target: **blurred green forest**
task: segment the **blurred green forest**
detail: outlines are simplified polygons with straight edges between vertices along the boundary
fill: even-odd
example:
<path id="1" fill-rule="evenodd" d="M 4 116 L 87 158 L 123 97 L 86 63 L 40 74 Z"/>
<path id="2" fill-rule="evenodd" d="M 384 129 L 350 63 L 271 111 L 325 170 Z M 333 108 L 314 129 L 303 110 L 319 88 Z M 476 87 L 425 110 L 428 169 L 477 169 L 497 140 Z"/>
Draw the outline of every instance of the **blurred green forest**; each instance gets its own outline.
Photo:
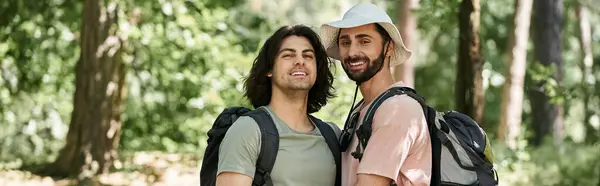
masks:
<path id="1" fill-rule="evenodd" d="M 114 10 L 117 22 L 108 29 L 123 42 L 119 54 L 125 72 L 125 92 L 117 151 L 122 154 L 141 151 L 158 151 L 170 153 L 190 154 L 201 160 L 206 144 L 206 134 L 217 115 L 227 106 L 251 106 L 243 96 L 243 79 L 248 73 L 253 60 L 265 39 L 281 26 L 291 24 L 305 24 L 317 29 L 323 23 L 340 19 L 345 11 L 357 2 L 372 2 L 386 9 L 389 15 L 396 21 L 401 1 L 317 0 L 306 1 L 296 0 L 267 1 L 263 0 L 160 0 L 152 1 L 130 0 L 104 0 L 100 5 L 109 10 Z M 563 78 L 559 88 L 550 96 L 554 100 L 559 100 L 563 109 L 564 135 L 556 145 L 549 134 L 544 145 L 533 146 L 526 140 L 532 136 L 532 108 L 526 93 L 523 102 L 522 126 L 516 148 L 508 148 L 502 140 L 497 140 L 509 49 L 509 39 L 516 1 L 512 0 L 481 1 L 480 16 L 480 41 L 483 64 L 482 76 L 485 105 L 482 126 L 493 141 L 495 162 L 503 185 L 600 185 L 600 84 L 593 82 L 600 82 L 600 3 L 595 0 L 563 0 L 561 48 Z M 32 169 L 54 161 L 67 142 L 67 136 L 74 106 L 76 66 L 81 56 L 83 1 L 48 0 L 44 1 L 22 0 L 3 0 L 0 4 L 0 154 L 0 169 Z M 413 12 L 417 21 L 417 30 L 413 40 L 414 86 L 430 105 L 441 111 L 455 109 L 455 86 L 459 39 L 458 16 L 460 0 L 420 0 Z M 342 68 L 336 62 L 334 87 L 336 95 L 316 116 L 342 126 L 352 102 L 355 85 L 345 74 Z M 588 82 L 582 65 L 583 55 L 580 40 L 580 23 L 575 11 L 576 7 L 585 7 L 590 13 L 591 36 L 592 74 Z M 531 87 L 533 81 L 552 78 L 553 69 L 535 64 L 533 42 L 527 42 L 527 67 L 524 91 Z M 532 30 L 529 35 L 538 34 Z M 591 94 L 584 93 L 590 88 Z"/>

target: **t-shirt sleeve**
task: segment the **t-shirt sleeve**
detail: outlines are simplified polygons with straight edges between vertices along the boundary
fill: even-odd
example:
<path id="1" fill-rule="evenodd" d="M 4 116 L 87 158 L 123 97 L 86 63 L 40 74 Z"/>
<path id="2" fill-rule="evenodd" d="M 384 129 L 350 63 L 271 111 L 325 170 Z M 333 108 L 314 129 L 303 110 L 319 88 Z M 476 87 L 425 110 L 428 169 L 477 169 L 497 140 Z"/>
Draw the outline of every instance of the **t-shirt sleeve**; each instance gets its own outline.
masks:
<path id="1" fill-rule="evenodd" d="M 358 174 L 372 174 L 389 178 L 397 182 L 397 178 L 401 168 L 405 162 L 415 144 L 423 144 L 426 142 L 419 142 L 426 138 L 420 137 L 426 131 L 421 131 L 428 128 L 422 126 L 426 124 L 422 108 L 418 102 L 407 96 L 403 95 L 392 97 L 385 101 L 377 110 L 373 118 L 372 133 L 357 171 Z"/>
<path id="2" fill-rule="evenodd" d="M 218 168 L 217 175 L 223 172 L 233 172 L 247 175 L 253 178 L 255 173 L 257 159 L 260 151 L 260 130 L 256 122 L 251 117 L 243 116 L 238 119 L 228 130 L 220 146 Z"/>

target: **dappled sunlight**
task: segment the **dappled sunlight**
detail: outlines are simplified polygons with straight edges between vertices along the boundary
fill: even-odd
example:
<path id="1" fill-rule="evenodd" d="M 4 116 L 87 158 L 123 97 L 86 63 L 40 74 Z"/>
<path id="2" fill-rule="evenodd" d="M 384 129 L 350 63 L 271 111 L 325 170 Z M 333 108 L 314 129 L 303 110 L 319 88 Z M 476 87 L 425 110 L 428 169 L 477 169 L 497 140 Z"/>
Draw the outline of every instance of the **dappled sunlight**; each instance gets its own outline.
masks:
<path id="1" fill-rule="evenodd" d="M 198 175 L 199 171 L 197 168 L 198 164 L 198 160 L 191 156 L 187 155 L 162 153 L 158 152 L 138 152 L 128 157 L 124 157 L 122 161 L 115 162 L 115 169 L 111 173 L 99 175 L 93 178 L 95 183 L 99 183 L 104 186 L 169 186 L 173 185 L 190 186 L 195 186 L 199 185 Z M 26 171 L 10 170 L 0 170 L 0 184 L 4 185 L 41 186 L 69 186 L 75 184 L 77 180 L 69 179 L 61 179 L 55 180 L 50 177 L 41 177 Z M 116 165 L 120 165 L 119 169 Z"/>
<path id="2" fill-rule="evenodd" d="M 278 1 L 256 0 L 187 0 L 133 1 L 100 0 L 68 1 L 62 0 L 0 3 L 0 91 L 0 185 L 76 185 L 78 175 L 92 179 L 80 181 L 108 185 L 138 186 L 147 185 L 199 185 L 199 167 L 207 142 L 207 134 L 218 115 L 227 107 L 238 106 L 253 108 L 244 93 L 244 82 L 266 38 L 282 25 L 303 24 L 317 31 L 323 23 L 339 20 L 350 7 L 366 0 L 286 0 Z M 416 23 L 413 33 L 404 35 L 412 54 L 414 89 L 437 111 L 460 110 L 459 105 L 482 107 L 481 123 L 494 149 L 494 162 L 500 176 L 500 185 L 597 185 L 600 163 L 600 29 L 600 0 L 546 0 L 563 11 L 553 16 L 534 16 L 540 7 L 531 1 L 513 0 L 480 1 L 477 14 L 480 20 L 470 25 L 479 27 L 476 36 L 480 46 L 469 49 L 470 54 L 478 54 L 482 63 L 459 63 L 461 36 L 466 31 L 458 24 L 472 19 L 458 17 L 462 0 L 450 1 L 416 0 L 417 4 L 408 8 Z M 332 59 L 334 96 L 314 116 L 342 127 L 347 119 L 357 86 L 345 73 L 340 61 Z M 70 178 L 62 179 L 44 176 L 36 171 L 65 154 L 78 154 L 85 158 L 78 162 L 67 162 L 78 168 Z M 406 31 L 402 19 L 405 1 L 371 0 L 389 14 L 402 33 Z M 482 84 L 459 90 L 457 81 L 463 79 L 468 84 Z M 479 94 L 479 101 L 457 99 L 456 94 L 469 98 Z M 89 14 L 85 6 L 97 8 L 97 15 Z M 92 137 L 111 139 L 105 142 L 85 140 Z M 104 128 L 97 126 L 73 124 L 77 122 L 88 124 L 101 122 Z M 553 34 L 543 34 L 543 25 L 550 31 L 560 31 Z M 94 156 L 112 161 L 105 165 Z M 461 67 L 478 71 L 460 73 Z M 533 3 L 519 9 L 518 2 Z M 416 120 L 407 120 L 405 125 L 416 125 Z M 363 98 L 359 88 L 356 103 Z M 564 123 L 563 127 L 555 127 L 553 123 Z M 61 156 L 61 149 L 70 150 Z M 554 139 L 553 133 L 563 134 Z M 107 170 L 106 174 L 93 174 Z"/>

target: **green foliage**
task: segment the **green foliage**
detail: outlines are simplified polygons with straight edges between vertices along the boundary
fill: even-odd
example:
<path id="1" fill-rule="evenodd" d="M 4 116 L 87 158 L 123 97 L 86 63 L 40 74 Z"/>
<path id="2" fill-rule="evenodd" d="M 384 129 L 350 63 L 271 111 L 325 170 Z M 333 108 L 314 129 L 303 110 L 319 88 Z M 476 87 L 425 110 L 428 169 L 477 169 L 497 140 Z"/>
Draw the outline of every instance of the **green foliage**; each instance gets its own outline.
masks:
<path id="1" fill-rule="evenodd" d="M 141 17 L 148 18 L 130 32 L 133 37 L 129 40 L 134 47 L 135 54 L 130 57 L 132 70 L 128 78 L 129 92 L 124 116 L 125 120 L 121 144 L 123 149 L 158 150 L 173 152 L 189 152 L 200 153 L 206 140 L 205 135 L 217 114 L 227 106 L 238 105 L 249 106 L 243 96 L 242 81 L 252 60 L 251 55 L 245 51 L 237 32 L 230 28 L 238 26 L 226 9 L 220 8 L 208 9 L 200 3 L 177 1 L 150 4 L 154 7 L 146 10 L 160 10 L 160 12 L 149 11 L 142 13 Z"/>
<path id="2" fill-rule="evenodd" d="M 551 98 L 550 102 L 553 104 L 565 104 L 565 96 L 566 92 L 564 87 L 559 85 L 559 81 L 555 77 L 557 70 L 556 65 L 545 66 L 540 63 L 533 63 L 528 70 L 528 78 L 532 85 L 538 84 L 542 84 L 540 91 L 542 91 Z"/>
<path id="3" fill-rule="evenodd" d="M 600 173 L 600 144 L 588 145 L 566 143 L 559 148 L 552 145 L 544 145 L 535 149 L 530 149 L 522 148 L 516 151 L 510 151 L 503 146 L 498 145 L 494 146 L 495 157 L 498 160 L 496 165 L 499 172 L 500 180 L 500 185 L 530 185 L 551 186 L 574 185 L 595 185 L 600 184 L 600 179 L 597 178 Z M 525 144 L 524 140 L 521 144 Z"/>
<path id="4" fill-rule="evenodd" d="M 456 65 L 458 49 L 458 8 L 461 1 L 443 1 L 428 0 L 420 2 L 418 13 L 418 23 L 419 41 L 413 49 L 414 53 L 413 57 L 415 64 L 415 88 L 427 99 L 428 103 L 440 110 L 448 110 L 455 109 L 454 96 L 454 88 L 456 73 Z M 480 35 L 481 57 L 484 62 L 483 71 L 483 84 L 485 91 L 485 110 L 483 127 L 490 134 L 494 136 L 499 120 L 500 107 L 502 98 L 502 85 L 504 80 L 507 44 L 514 2 L 509 0 L 481 2 L 480 29 Z"/>
<path id="5" fill-rule="evenodd" d="M 0 6 L 1 11 L 0 20 L 0 125 L 0 143 L 2 147 L 0 151 L 0 162 L 13 162 L 8 164 L 0 164 L 0 168 L 14 168 L 25 164 L 46 162 L 52 159 L 63 145 L 68 127 L 67 123 L 72 109 L 72 97 L 74 90 L 74 64 L 78 57 L 77 24 L 70 24 L 74 22 L 80 23 L 79 16 L 75 16 L 81 9 L 80 4 L 61 1 L 46 1 L 42 2 L 22 1 L 4 1 Z"/>
<path id="6" fill-rule="evenodd" d="M 305 24 L 317 29 L 323 23 L 339 19 L 347 8 L 358 1 L 319 1 L 308 3 L 301 1 L 262 2 L 261 11 L 253 12 L 245 0 L 198 0 L 148 1 L 117 1 L 120 9 L 118 29 L 127 39 L 127 47 L 123 58 L 128 68 L 126 83 L 127 92 L 120 145 L 120 150 L 129 152 L 145 150 L 172 152 L 188 152 L 200 157 L 206 145 L 206 133 L 215 118 L 224 108 L 238 105 L 252 107 L 243 96 L 243 82 L 258 51 L 266 38 L 282 25 L 293 24 Z M 0 3 L 0 112 L 0 169 L 47 162 L 53 160 L 64 143 L 73 106 L 75 64 L 79 57 L 82 1 L 68 2 L 62 0 L 44 1 L 24 1 L 8 0 Z M 561 85 L 550 75 L 560 69 L 533 64 L 533 53 L 528 51 L 527 83 L 546 81 L 545 91 L 558 103 L 564 103 L 566 143 L 559 149 L 544 145 L 538 149 L 528 149 L 525 141 L 521 141 L 519 150 L 511 151 L 500 145 L 494 146 L 503 185 L 597 185 L 600 170 L 598 146 L 579 144 L 584 123 L 580 78 L 580 51 L 577 39 L 577 21 L 572 11 L 573 1 L 566 1 L 563 37 L 564 78 Z M 416 12 L 418 19 L 418 41 L 412 49 L 415 66 L 415 87 L 427 100 L 430 105 L 440 110 L 454 109 L 454 87 L 458 40 L 458 8 L 461 1 L 422 0 Z M 482 1 L 480 32 L 481 52 L 484 63 L 485 112 L 483 125 L 491 139 L 495 138 L 502 97 L 502 86 L 506 69 L 507 41 L 511 26 L 514 1 L 510 0 Z M 336 97 L 330 100 L 315 116 L 342 126 L 350 108 L 356 86 L 345 74 L 339 63 L 335 60 L 334 83 Z M 398 2 L 386 0 L 374 2 L 386 8 L 394 19 Z M 600 31 L 593 34 L 593 49 L 597 60 L 600 49 Z M 530 124 L 528 101 L 524 99 L 523 126 Z M 600 30 L 600 24 L 591 24 L 594 30 Z M 521 138 L 528 136 L 526 127 Z M 600 21 L 592 16 L 593 23 Z"/>

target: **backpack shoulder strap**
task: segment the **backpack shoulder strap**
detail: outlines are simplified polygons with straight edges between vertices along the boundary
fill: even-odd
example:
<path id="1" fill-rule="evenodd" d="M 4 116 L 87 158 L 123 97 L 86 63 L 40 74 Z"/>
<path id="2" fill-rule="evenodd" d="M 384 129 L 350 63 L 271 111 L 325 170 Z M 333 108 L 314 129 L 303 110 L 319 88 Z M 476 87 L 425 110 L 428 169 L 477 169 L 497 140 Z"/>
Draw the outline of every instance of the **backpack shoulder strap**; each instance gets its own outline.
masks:
<path id="1" fill-rule="evenodd" d="M 377 97 L 372 103 L 369 107 L 363 119 L 362 125 L 359 128 L 356 133 L 359 140 L 360 145 L 357 145 L 357 150 L 353 154 L 354 157 L 360 160 L 362 157 L 362 152 L 360 149 L 362 145 L 363 150 L 366 146 L 371 136 L 372 130 L 372 122 L 376 111 L 381 105 L 384 101 L 393 96 L 399 95 L 403 95 L 405 94 L 416 100 L 422 107 L 423 111 L 427 116 L 427 106 L 425 102 L 424 98 L 418 95 L 414 89 L 407 87 L 392 87 Z"/>
<path id="2" fill-rule="evenodd" d="M 409 87 L 394 87 L 390 88 L 392 91 L 400 93 L 401 94 L 396 94 L 398 95 L 405 94 L 410 97 L 416 100 L 423 108 L 424 114 L 427 115 L 428 109 L 427 109 L 428 107 L 424 98 L 421 96 L 417 94 L 416 90 L 413 89 Z"/>
<path id="3" fill-rule="evenodd" d="M 333 130 L 328 124 L 317 118 L 309 115 L 310 119 L 315 123 L 325 140 L 333 155 L 336 166 L 336 173 L 335 186 L 341 186 L 341 154 L 340 147 L 338 142 L 338 138 Z"/>
<path id="4" fill-rule="evenodd" d="M 432 155 L 432 164 L 431 177 L 430 186 L 441 186 L 441 157 L 442 145 L 440 140 L 435 140 L 437 139 L 436 135 L 439 130 L 436 126 L 435 122 L 437 113 L 437 111 L 431 107 L 427 107 L 426 118 L 428 126 L 428 129 L 431 141 Z"/>
<path id="5" fill-rule="evenodd" d="M 279 145 L 279 135 L 276 127 L 270 115 L 264 110 L 260 109 L 255 110 L 247 113 L 247 115 L 253 118 L 257 123 L 260 129 L 261 133 L 261 144 L 259 156 L 256 163 L 256 170 L 252 186 L 261 186 L 265 185 L 272 186 L 273 184 L 270 175 L 276 159 Z"/>

